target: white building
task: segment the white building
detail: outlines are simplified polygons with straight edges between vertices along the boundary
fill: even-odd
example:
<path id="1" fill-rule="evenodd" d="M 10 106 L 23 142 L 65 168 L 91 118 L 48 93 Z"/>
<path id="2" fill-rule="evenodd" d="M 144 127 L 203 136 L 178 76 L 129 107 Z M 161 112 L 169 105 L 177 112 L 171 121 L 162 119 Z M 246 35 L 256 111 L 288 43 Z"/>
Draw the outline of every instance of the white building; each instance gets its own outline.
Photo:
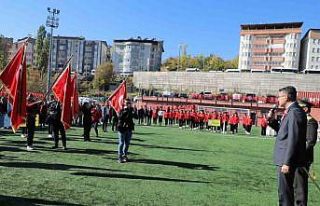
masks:
<path id="1" fill-rule="evenodd" d="M 309 73 L 316 72 L 320 72 L 320 29 L 309 29 L 301 41 L 301 50 L 300 69 L 304 72 Z"/>
<path id="2" fill-rule="evenodd" d="M 112 55 L 112 59 L 114 68 L 114 72 L 119 73 L 125 75 L 131 75 L 135 71 L 160 71 L 162 54 L 164 52 L 163 45 L 163 41 L 157 41 L 154 39 L 142 39 L 138 37 L 137 39 L 118 40 L 114 40 L 113 44 Z"/>
<path id="3" fill-rule="evenodd" d="M 299 65 L 300 43 L 302 22 L 290 22 L 288 23 L 258 24 L 241 25 L 240 39 L 239 62 L 238 68 L 241 70 L 249 70 L 253 72 L 259 72 L 271 71 L 278 68 L 291 69 L 297 72 Z"/>

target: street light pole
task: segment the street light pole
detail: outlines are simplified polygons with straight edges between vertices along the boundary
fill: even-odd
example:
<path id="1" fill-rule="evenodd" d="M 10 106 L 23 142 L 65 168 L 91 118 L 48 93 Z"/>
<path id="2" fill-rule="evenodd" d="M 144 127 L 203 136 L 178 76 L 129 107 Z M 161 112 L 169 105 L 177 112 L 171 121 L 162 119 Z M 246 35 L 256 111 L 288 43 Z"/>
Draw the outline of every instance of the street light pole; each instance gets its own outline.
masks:
<path id="1" fill-rule="evenodd" d="M 53 8 L 55 9 L 51 9 L 49 6 L 47 9 L 47 10 L 49 13 L 49 15 L 47 17 L 46 26 L 51 28 L 50 31 L 50 38 L 49 51 L 48 66 L 47 83 L 47 92 L 48 94 L 50 89 L 51 71 L 52 50 L 53 38 L 53 28 L 58 28 L 59 24 L 59 18 L 55 17 L 60 13 L 60 10 Z"/>

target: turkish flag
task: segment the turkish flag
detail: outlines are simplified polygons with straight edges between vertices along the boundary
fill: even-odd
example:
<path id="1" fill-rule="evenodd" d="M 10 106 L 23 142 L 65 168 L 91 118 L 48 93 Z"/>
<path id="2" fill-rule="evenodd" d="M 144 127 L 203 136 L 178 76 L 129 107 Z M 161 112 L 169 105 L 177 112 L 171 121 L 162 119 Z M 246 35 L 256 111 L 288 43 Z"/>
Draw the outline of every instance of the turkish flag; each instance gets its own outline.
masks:
<path id="1" fill-rule="evenodd" d="M 72 116 L 73 118 L 77 118 L 79 111 L 79 101 L 78 96 L 77 79 L 77 74 L 76 72 L 72 78 L 71 82 L 72 88 L 72 95 L 71 99 L 72 103 Z"/>
<path id="2" fill-rule="evenodd" d="M 53 94 L 54 94 L 56 98 L 62 105 L 61 117 L 61 121 L 65 129 L 67 129 L 71 127 L 72 118 L 71 101 L 72 92 L 73 88 L 72 89 L 71 74 L 71 67 L 70 63 L 69 63 L 66 68 L 61 74 L 58 78 L 57 80 L 52 87 Z"/>
<path id="3" fill-rule="evenodd" d="M 57 100 L 61 103 L 63 103 L 63 99 L 65 94 L 64 88 L 66 83 L 67 77 L 67 76 L 71 74 L 68 74 L 69 70 L 67 69 L 70 67 L 69 63 L 63 72 L 62 72 L 55 82 L 52 87 L 52 91 Z"/>
<path id="4" fill-rule="evenodd" d="M 25 48 L 27 44 L 26 42 L 19 50 L 0 75 L 0 79 L 5 87 L 6 91 L 9 95 L 10 102 L 12 103 L 11 120 L 12 129 L 15 133 L 21 124 L 25 123 L 26 115 L 26 67 Z"/>
<path id="5" fill-rule="evenodd" d="M 126 81 L 123 81 L 110 97 L 109 96 L 108 101 L 110 102 L 110 106 L 117 112 L 117 115 L 123 107 L 124 105 L 124 100 L 126 99 L 127 95 Z"/>

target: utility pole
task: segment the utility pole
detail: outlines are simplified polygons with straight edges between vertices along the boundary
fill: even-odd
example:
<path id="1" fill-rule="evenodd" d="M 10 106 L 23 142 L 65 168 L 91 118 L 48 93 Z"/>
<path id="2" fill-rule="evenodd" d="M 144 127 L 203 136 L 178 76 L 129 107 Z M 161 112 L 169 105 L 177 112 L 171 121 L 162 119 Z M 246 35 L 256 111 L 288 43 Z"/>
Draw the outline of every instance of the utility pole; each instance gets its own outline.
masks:
<path id="1" fill-rule="evenodd" d="M 47 92 L 49 93 L 50 86 L 51 72 L 51 63 L 52 57 L 51 59 L 52 53 L 53 35 L 53 28 L 58 28 L 59 24 L 59 19 L 57 16 L 60 12 L 60 10 L 53 8 L 55 9 L 51 9 L 49 6 L 47 9 L 47 10 L 49 13 L 49 15 L 47 17 L 46 26 L 51 28 L 50 31 L 50 39 L 49 52 L 48 65 L 47 82 Z"/>

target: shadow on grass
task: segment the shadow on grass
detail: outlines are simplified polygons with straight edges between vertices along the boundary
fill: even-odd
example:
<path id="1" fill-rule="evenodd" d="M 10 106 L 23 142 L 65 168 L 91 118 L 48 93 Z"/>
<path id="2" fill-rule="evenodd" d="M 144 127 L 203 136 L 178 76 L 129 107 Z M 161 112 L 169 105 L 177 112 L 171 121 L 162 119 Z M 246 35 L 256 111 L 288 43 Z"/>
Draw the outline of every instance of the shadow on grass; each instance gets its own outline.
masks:
<path id="1" fill-rule="evenodd" d="M 135 175 L 123 174 L 105 173 L 84 172 L 83 172 L 77 172 L 72 174 L 75 174 L 73 175 L 86 176 L 99 177 L 116 178 L 125 179 L 144 180 L 163 181 L 174 182 L 178 182 L 195 183 L 211 183 L 209 182 L 202 181 L 188 180 L 181 179 L 167 178 L 159 177 L 145 176 Z"/>
<path id="2" fill-rule="evenodd" d="M 42 163 L 32 162 L 2 162 L 1 161 L 0 166 L 4 167 L 17 168 L 22 168 L 37 169 L 56 170 L 73 170 L 80 169 L 87 170 L 91 170 L 110 171 L 118 172 L 121 170 L 116 170 L 101 168 L 94 167 L 80 166 L 73 165 L 59 164 Z"/>
<path id="3" fill-rule="evenodd" d="M 27 152 L 26 148 L 25 150 L 17 147 L 5 146 L 0 146 L 0 150 L 1 152 L 5 151 L 14 152 Z M 37 151 L 32 151 L 33 153 L 37 153 Z"/>
<path id="4" fill-rule="evenodd" d="M 137 163 L 150 164 L 162 165 L 169 166 L 174 166 L 183 168 L 187 169 L 202 170 L 215 171 L 219 169 L 219 167 L 207 165 L 199 164 L 188 163 L 182 162 L 178 162 L 161 160 L 143 159 L 132 159 L 129 161 Z"/>
<path id="5" fill-rule="evenodd" d="M 10 196 L 6 196 L 0 195 L 0 205 L 11 206 L 31 206 L 42 205 L 46 205 L 69 206 L 83 206 L 80 204 L 75 204 L 64 202 L 47 200 L 41 199 L 31 198 L 27 198 Z"/>
<path id="6" fill-rule="evenodd" d="M 183 148 L 173 147 L 165 146 L 149 145 L 145 144 L 133 143 L 129 144 L 131 145 L 140 146 L 142 147 L 156 149 L 164 149 L 175 150 L 188 151 L 203 152 L 207 152 L 214 153 L 213 151 L 205 150 L 197 149 Z"/>

